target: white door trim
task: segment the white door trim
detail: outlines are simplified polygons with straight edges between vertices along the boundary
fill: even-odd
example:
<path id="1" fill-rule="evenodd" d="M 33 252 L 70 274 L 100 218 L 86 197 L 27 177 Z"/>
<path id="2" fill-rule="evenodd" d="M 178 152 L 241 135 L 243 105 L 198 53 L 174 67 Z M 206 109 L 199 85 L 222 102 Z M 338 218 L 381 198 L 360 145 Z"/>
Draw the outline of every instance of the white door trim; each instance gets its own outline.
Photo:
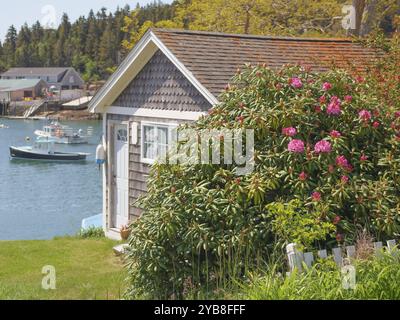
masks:
<path id="1" fill-rule="evenodd" d="M 108 126 L 107 124 L 108 132 L 108 166 L 108 219 L 108 223 L 107 230 L 115 229 L 121 226 L 113 226 L 113 214 L 115 214 L 115 192 L 113 182 L 113 173 L 115 154 L 115 136 L 114 138 L 115 130 L 115 126 L 120 125 L 126 125 L 128 134 L 128 151 L 126 156 L 127 158 L 126 160 L 128 165 L 127 168 L 126 177 L 128 177 L 128 189 L 129 187 L 129 156 L 130 130 L 129 121 L 112 120 L 108 120 Z M 129 193 L 128 195 L 128 221 L 129 219 Z"/>

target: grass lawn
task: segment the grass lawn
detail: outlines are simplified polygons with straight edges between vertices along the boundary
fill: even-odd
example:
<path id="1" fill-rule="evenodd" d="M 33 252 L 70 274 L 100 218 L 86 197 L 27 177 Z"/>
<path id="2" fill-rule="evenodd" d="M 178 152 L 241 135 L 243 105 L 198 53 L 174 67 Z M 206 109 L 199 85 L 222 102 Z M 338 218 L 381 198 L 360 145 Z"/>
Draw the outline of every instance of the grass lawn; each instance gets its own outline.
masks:
<path id="1" fill-rule="evenodd" d="M 115 256 L 112 249 L 117 243 L 106 239 L 95 239 L 85 240 L 70 238 L 62 238 L 48 241 L 9 241 L 0 242 L 0 299 L 65 299 L 69 300 L 80 299 L 119 299 L 124 292 L 124 281 L 126 276 L 121 259 Z M 47 265 L 54 266 L 56 271 L 56 290 L 42 290 L 42 280 L 45 275 L 42 274 L 42 268 Z"/>

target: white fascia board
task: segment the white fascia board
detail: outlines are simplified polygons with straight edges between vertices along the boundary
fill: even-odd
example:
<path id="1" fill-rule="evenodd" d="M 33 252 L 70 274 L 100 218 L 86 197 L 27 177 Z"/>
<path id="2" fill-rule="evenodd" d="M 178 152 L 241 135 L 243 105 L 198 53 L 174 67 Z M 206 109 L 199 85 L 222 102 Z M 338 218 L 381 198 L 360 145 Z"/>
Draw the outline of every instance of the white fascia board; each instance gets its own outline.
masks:
<path id="1" fill-rule="evenodd" d="M 219 103 L 213 94 L 203 86 L 187 68 L 178 60 L 175 56 L 162 42 L 152 31 L 151 33 L 152 39 L 158 47 L 169 59 L 182 73 L 189 81 L 206 99 L 209 103 L 213 106 Z"/>
<path id="2" fill-rule="evenodd" d="M 106 109 L 106 114 L 112 114 L 143 117 L 153 118 L 168 119 L 172 119 L 188 121 L 197 121 L 201 117 L 207 115 L 207 113 L 203 112 L 182 111 L 172 110 L 155 109 L 139 108 L 131 108 L 125 107 L 111 106 Z"/>

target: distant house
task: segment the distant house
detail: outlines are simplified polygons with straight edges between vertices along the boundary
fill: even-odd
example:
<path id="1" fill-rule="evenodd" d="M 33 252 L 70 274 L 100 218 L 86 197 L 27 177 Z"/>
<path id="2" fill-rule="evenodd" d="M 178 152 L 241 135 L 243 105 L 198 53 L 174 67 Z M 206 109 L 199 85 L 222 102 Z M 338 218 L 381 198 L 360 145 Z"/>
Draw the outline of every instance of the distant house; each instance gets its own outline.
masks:
<path id="1" fill-rule="evenodd" d="M 39 97 L 47 86 L 46 82 L 42 80 L 38 79 L 26 79 L 10 80 L 6 80 L 0 79 L 0 102 L 20 101 L 26 99 L 35 99 Z"/>
<path id="2" fill-rule="evenodd" d="M 278 68 L 285 64 L 293 64 L 300 63 L 308 65 L 315 71 L 326 71 L 334 65 L 341 67 L 353 66 L 362 72 L 375 56 L 377 52 L 345 39 L 320 39 L 286 38 L 169 30 L 153 29 L 146 33 L 114 74 L 92 100 L 89 105 L 90 111 L 103 114 L 103 143 L 108 155 L 103 174 L 103 224 L 108 237 L 119 238 L 118 228 L 141 215 L 140 209 L 130 205 L 147 191 L 147 180 L 150 166 L 171 142 L 169 132 L 179 124 L 196 120 L 216 104 L 220 95 L 237 71 L 246 64 L 265 64 L 272 68 Z"/>
<path id="3" fill-rule="evenodd" d="M 85 84 L 83 80 L 77 71 L 73 68 L 12 68 L 0 75 L 0 79 L 5 80 L 10 80 L 29 79 L 27 80 L 39 79 L 45 81 L 48 85 L 49 88 L 54 87 L 58 90 L 64 90 L 83 89 Z"/>

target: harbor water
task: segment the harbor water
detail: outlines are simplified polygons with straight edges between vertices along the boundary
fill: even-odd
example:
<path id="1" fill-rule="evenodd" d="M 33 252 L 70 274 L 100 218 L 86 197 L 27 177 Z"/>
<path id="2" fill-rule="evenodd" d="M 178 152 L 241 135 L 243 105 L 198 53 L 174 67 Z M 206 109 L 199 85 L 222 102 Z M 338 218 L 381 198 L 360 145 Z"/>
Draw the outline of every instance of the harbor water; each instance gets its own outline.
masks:
<path id="1" fill-rule="evenodd" d="M 83 152 L 91 154 L 86 162 L 76 163 L 48 162 L 39 162 L 23 160 L 10 160 L 9 147 L 31 145 L 25 139 L 30 136 L 31 142 L 35 140 L 34 131 L 40 129 L 49 122 L 46 121 L 16 120 L 0 119 L 0 123 L 9 128 L 0 128 L 0 240 L 29 240 L 50 239 L 57 236 L 74 235 L 79 231 L 82 219 L 102 212 L 102 187 L 101 172 L 95 162 L 95 156 L 96 148 L 101 139 L 101 123 L 97 121 L 79 121 L 75 122 L 65 121 L 61 123 L 76 129 L 83 129 L 85 134 L 88 128 L 93 128 L 93 133 L 87 145 L 55 145 L 57 151 L 74 152 Z"/>

